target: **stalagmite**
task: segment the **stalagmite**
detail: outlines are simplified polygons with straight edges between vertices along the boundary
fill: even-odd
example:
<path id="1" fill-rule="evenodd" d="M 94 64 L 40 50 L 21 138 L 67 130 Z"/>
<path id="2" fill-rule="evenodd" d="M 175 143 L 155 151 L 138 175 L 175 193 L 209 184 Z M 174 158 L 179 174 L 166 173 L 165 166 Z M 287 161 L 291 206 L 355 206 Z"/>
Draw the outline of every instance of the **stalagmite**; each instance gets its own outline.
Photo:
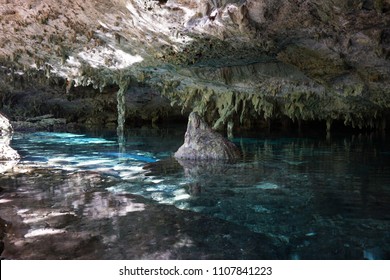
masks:
<path id="1" fill-rule="evenodd" d="M 189 116 L 187 130 L 185 134 L 184 143 L 173 156 L 177 159 L 194 160 L 238 160 L 241 156 L 241 152 L 236 146 L 236 145 L 226 139 L 221 135 L 211 129 L 208 125 L 196 112 L 192 112 Z"/>

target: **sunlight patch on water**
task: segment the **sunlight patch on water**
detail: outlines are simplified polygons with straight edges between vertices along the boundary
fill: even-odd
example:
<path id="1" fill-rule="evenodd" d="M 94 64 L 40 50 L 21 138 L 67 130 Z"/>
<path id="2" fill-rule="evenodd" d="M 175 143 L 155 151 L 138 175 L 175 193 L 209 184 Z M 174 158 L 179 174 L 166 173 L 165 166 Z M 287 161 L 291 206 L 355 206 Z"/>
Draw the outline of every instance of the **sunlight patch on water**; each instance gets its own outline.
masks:
<path id="1" fill-rule="evenodd" d="M 25 213 L 29 211 L 31 209 L 19 209 L 18 211 L 17 209 L 17 214 L 20 215 Z"/>
<path id="2" fill-rule="evenodd" d="M 283 162 L 287 163 L 287 164 L 296 166 L 301 165 L 307 163 L 306 161 L 299 161 L 287 160 L 283 160 Z"/>
<path id="3" fill-rule="evenodd" d="M 137 180 L 139 176 L 146 172 L 141 168 L 145 163 L 154 162 L 157 160 L 154 154 L 147 151 L 133 150 L 129 150 L 125 153 L 118 153 L 118 142 L 97 137 L 89 137 L 83 134 L 63 133 L 40 132 L 28 134 L 28 138 L 23 135 L 16 136 L 21 142 L 19 149 L 24 156 L 22 160 L 26 162 L 37 162 L 44 163 L 51 167 L 60 168 L 67 171 L 88 170 L 93 170 L 99 172 L 112 174 L 125 180 Z"/>
<path id="4" fill-rule="evenodd" d="M 115 193 L 130 193 L 142 196 L 146 198 L 151 199 L 160 203 L 170 205 L 174 205 L 181 209 L 188 209 L 191 207 L 187 204 L 182 204 L 192 198 L 186 189 L 181 186 L 177 184 L 155 184 L 149 181 L 143 179 L 139 176 L 132 181 L 130 180 L 120 183 L 115 186 L 107 188 L 108 191 Z"/>
<path id="5" fill-rule="evenodd" d="M 256 189 L 270 190 L 274 189 L 278 189 L 280 187 L 276 184 L 268 182 L 263 182 L 265 183 L 262 183 L 258 185 L 256 185 Z"/>
<path id="6" fill-rule="evenodd" d="M 32 213 L 27 215 L 22 215 L 23 219 L 23 222 L 28 224 L 35 223 L 47 220 L 48 219 L 53 217 L 57 217 L 61 216 L 70 215 L 76 216 L 77 215 L 73 212 L 50 212 L 52 213 L 44 214 L 45 215 L 40 214 L 36 214 Z"/>
<path id="7" fill-rule="evenodd" d="M 100 144 L 116 144 L 116 141 L 108 140 L 103 138 L 87 137 L 81 134 L 63 133 L 41 132 L 36 133 L 32 133 L 29 139 L 30 142 L 43 143 L 55 143 L 69 145 L 79 145 Z"/>
<path id="8" fill-rule="evenodd" d="M 115 165 L 114 167 L 113 165 L 113 170 L 120 171 L 118 172 L 123 171 L 140 172 L 142 172 L 143 171 L 142 166 L 128 165 L 130 166 L 124 165 Z"/>
<path id="9" fill-rule="evenodd" d="M 45 228 L 43 229 L 39 229 L 29 230 L 29 232 L 23 236 L 26 238 L 30 238 L 45 235 L 51 235 L 65 233 L 66 231 L 67 230 L 59 229 Z"/>
<path id="10" fill-rule="evenodd" d="M 159 190 L 160 189 L 155 186 L 150 186 L 152 187 L 147 187 L 144 189 L 148 192 L 152 192 L 159 191 Z"/>
<path id="11" fill-rule="evenodd" d="M 33 135 L 45 137 L 54 138 L 71 138 L 84 137 L 85 135 L 69 133 L 63 133 L 45 132 L 40 132 L 36 133 L 31 134 Z"/>
<path id="12" fill-rule="evenodd" d="M 149 153 L 145 152 L 141 152 L 137 151 L 139 152 L 130 153 L 126 153 L 112 152 L 102 154 L 105 155 L 115 157 L 119 159 L 120 160 L 131 160 L 145 162 L 152 163 L 150 162 L 154 162 L 158 161 Z"/>
<path id="13" fill-rule="evenodd" d="M 82 161 L 77 163 L 76 166 L 83 167 L 90 167 L 88 168 L 95 167 L 97 165 L 112 165 L 112 161 L 111 160 L 101 159 L 88 159 L 86 158 Z"/>
<path id="14" fill-rule="evenodd" d="M 185 193 L 177 195 L 174 197 L 174 201 L 179 201 L 189 199 L 191 196 L 189 194 Z"/>
<path id="15" fill-rule="evenodd" d="M 149 181 L 155 184 L 158 184 L 164 181 L 164 179 L 151 179 L 151 178 L 148 180 L 146 181 Z"/>

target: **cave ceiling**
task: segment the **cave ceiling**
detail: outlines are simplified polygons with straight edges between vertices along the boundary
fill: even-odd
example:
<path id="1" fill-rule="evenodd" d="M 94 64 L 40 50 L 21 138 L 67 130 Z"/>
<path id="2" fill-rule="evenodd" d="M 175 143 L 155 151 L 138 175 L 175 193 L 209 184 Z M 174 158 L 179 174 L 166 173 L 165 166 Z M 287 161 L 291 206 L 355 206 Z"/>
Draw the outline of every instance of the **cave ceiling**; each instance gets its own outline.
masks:
<path id="1" fill-rule="evenodd" d="M 194 109 L 202 113 L 210 108 L 210 100 L 214 101 L 212 108 L 218 111 L 215 122 L 224 125 L 234 112 L 242 111 L 245 102 L 251 105 L 246 113 L 259 112 L 266 118 L 280 113 L 293 118 L 311 119 L 342 119 L 349 121 L 364 119 L 369 115 L 386 114 L 390 105 L 390 0 L 347 1 L 325 0 L 246 0 L 92 0 L 88 1 L 80 0 L 59 1 L 49 0 L 1 0 L 0 11 L 1 30 L 0 60 L 3 70 L 12 69 L 13 73 L 27 76 L 36 71 L 44 72 L 47 77 L 59 77 L 67 80 L 70 86 L 92 86 L 103 90 L 106 86 L 137 83 L 156 88 L 171 101 L 190 111 Z"/>

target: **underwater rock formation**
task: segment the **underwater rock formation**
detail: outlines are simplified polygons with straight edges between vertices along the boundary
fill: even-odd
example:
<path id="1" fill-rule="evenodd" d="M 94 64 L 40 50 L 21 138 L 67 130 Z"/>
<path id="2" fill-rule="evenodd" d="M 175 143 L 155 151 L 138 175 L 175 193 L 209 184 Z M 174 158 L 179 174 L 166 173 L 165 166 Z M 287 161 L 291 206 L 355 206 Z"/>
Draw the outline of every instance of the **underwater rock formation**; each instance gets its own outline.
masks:
<path id="1" fill-rule="evenodd" d="M 240 152 L 238 148 L 218 133 L 212 130 L 200 117 L 196 112 L 192 112 L 189 116 L 188 124 L 186 133 L 184 143 L 173 156 L 178 159 L 203 160 L 234 160 L 240 158 Z"/>

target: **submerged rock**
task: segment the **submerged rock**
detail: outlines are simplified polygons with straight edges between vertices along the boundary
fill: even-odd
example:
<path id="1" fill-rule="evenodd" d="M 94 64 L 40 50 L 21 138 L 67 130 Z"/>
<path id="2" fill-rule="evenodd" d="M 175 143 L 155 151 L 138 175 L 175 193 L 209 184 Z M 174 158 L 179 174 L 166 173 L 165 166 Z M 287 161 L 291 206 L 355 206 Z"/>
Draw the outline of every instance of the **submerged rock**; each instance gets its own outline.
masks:
<path id="1" fill-rule="evenodd" d="M 239 150 L 236 146 L 221 135 L 210 128 L 200 117 L 196 112 L 192 112 L 189 117 L 184 143 L 174 155 L 175 158 L 180 159 L 203 160 L 232 160 L 240 158 L 241 155 Z"/>

